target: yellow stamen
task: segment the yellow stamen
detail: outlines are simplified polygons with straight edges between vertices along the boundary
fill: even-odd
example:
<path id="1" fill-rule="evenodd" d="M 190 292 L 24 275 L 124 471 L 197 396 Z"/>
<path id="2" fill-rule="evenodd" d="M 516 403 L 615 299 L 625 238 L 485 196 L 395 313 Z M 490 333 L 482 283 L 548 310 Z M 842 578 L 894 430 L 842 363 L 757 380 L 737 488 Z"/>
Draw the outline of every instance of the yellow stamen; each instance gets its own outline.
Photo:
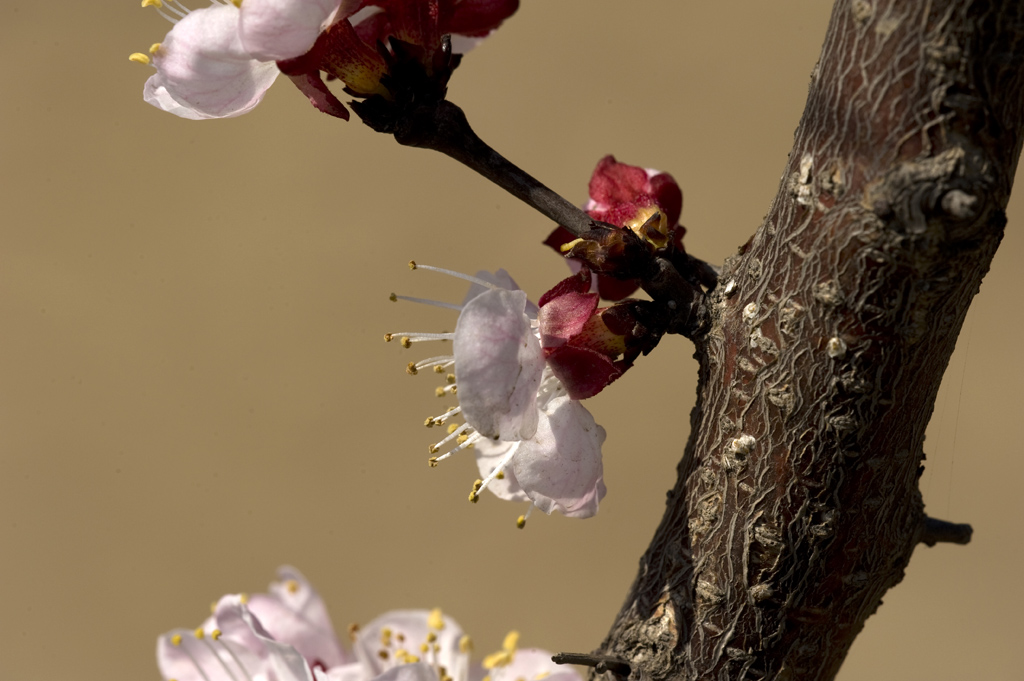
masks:
<path id="1" fill-rule="evenodd" d="M 170 639 L 173 646 L 180 646 L 183 637 L 179 634 L 174 634 Z"/>
<path id="2" fill-rule="evenodd" d="M 402 337 L 401 341 L 400 342 L 403 348 L 410 348 L 411 346 L 411 339 L 408 337 Z"/>
<path id="3" fill-rule="evenodd" d="M 457 444 L 462 444 L 466 442 L 468 440 L 469 436 L 465 434 L 460 434 L 456 439 Z"/>
<path id="4" fill-rule="evenodd" d="M 231 0 L 232 4 L 239 8 L 241 7 L 242 3 L 243 0 Z"/>
<path id="5" fill-rule="evenodd" d="M 299 591 L 299 584 L 296 580 L 292 579 L 287 581 L 285 584 L 286 588 L 289 593 L 294 594 Z"/>
<path id="6" fill-rule="evenodd" d="M 464 653 L 468 653 L 473 650 L 473 646 L 472 639 L 467 635 L 463 635 L 459 641 L 459 648 L 460 652 Z"/>
<path id="7" fill-rule="evenodd" d="M 360 629 L 360 625 L 357 623 L 350 623 L 347 630 L 349 637 L 352 642 L 356 642 L 357 635 Z"/>
<path id="8" fill-rule="evenodd" d="M 486 669 L 489 670 L 499 667 L 507 666 L 511 661 L 511 655 L 505 651 L 498 651 L 500 652 L 493 653 L 485 657 L 481 665 Z"/>
<path id="9" fill-rule="evenodd" d="M 520 635 L 518 631 L 512 629 L 506 636 L 503 642 L 503 649 L 510 654 L 513 654 L 517 648 Z"/>
<path id="10" fill-rule="evenodd" d="M 141 7 L 145 8 L 146 7 L 153 6 L 158 8 L 162 8 L 163 4 L 162 0 L 142 0 Z"/>
<path id="11" fill-rule="evenodd" d="M 445 391 L 443 387 L 439 387 L 435 389 L 435 395 L 438 397 L 442 397 L 445 395 Z"/>
<path id="12" fill-rule="evenodd" d="M 450 424 L 447 429 L 447 433 L 450 434 L 454 432 L 454 431 L 458 429 L 458 424 Z"/>
<path id="13" fill-rule="evenodd" d="M 456 382 L 456 377 L 454 374 L 450 373 L 446 376 L 446 382 L 450 384 L 452 384 Z"/>
<path id="14" fill-rule="evenodd" d="M 193 631 L 195 638 L 201 640 L 203 639 L 205 634 L 202 628 L 200 627 L 196 629 Z"/>
<path id="15" fill-rule="evenodd" d="M 393 339 L 393 334 L 388 333 L 384 335 L 384 338 L 385 342 L 391 342 Z"/>
<path id="16" fill-rule="evenodd" d="M 437 638 L 437 635 L 433 632 L 428 632 L 427 637 L 427 639 L 426 639 L 428 643 L 432 643 L 436 642 Z"/>
<path id="17" fill-rule="evenodd" d="M 548 671 L 542 671 L 535 675 L 534 681 L 541 681 L 547 677 L 552 673 Z"/>
<path id="18" fill-rule="evenodd" d="M 136 52 L 129 55 L 128 59 L 133 62 L 148 65 L 152 62 L 149 56 L 145 54 Z"/>
<path id="19" fill-rule="evenodd" d="M 418 370 L 416 367 L 415 362 L 408 362 L 406 369 L 406 373 L 410 375 L 418 375 Z"/>
<path id="20" fill-rule="evenodd" d="M 503 480 L 505 477 L 504 471 L 500 471 L 496 474 L 495 478 L 499 480 Z"/>
<path id="21" fill-rule="evenodd" d="M 428 460 L 428 464 L 430 468 L 436 468 L 438 465 L 438 461 L 436 457 L 430 457 Z"/>
<path id="22" fill-rule="evenodd" d="M 442 610 L 439 608 L 434 608 L 428 615 L 427 623 L 429 628 L 439 631 L 443 630 L 445 626 Z"/>
<path id="23" fill-rule="evenodd" d="M 153 43 L 148 50 L 149 54 L 154 55 L 158 52 L 161 47 L 161 43 L 157 42 L 158 43 Z"/>
<path id="24" fill-rule="evenodd" d="M 424 427 L 430 428 L 434 426 L 435 425 L 433 417 L 429 417 L 431 418 L 427 418 L 424 422 Z"/>
<path id="25" fill-rule="evenodd" d="M 414 270 L 417 269 L 417 265 L 415 261 L 414 260 L 410 260 L 408 264 L 410 270 Z"/>
<path id="26" fill-rule="evenodd" d="M 388 651 L 384 650 L 379 650 L 378 652 L 378 656 L 383 660 L 387 660 L 389 656 L 389 655 Z"/>
<path id="27" fill-rule="evenodd" d="M 239 599 L 241 604 L 245 605 L 249 602 L 249 597 L 247 593 L 240 593 L 239 595 Z"/>
<path id="28" fill-rule="evenodd" d="M 210 609 L 211 613 L 213 613 L 216 611 L 217 601 L 211 602 Z"/>
<path id="29" fill-rule="evenodd" d="M 384 627 L 381 631 L 380 640 L 381 638 L 381 644 L 385 646 L 390 646 L 391 642 L 392 631 L 389 627 Z"/>
<path id="30" fill-rule="evenodd" d="M 442 366 L 438 365 L 434 367 L 434 372 L 439 374 L 444 373 L 444 369 Z"/>
<path id="31" fill-rule="evenodd" d="M 516 524 L 517 528 L 522 529 L 524 528 L 526 523 L 526 519 L 525 515 L 520 515 L 517 519 Z"/>
<path id="32" fill-rule="evenodd" d="M 425 654 L 430 651 L 429 650 L 429 645 L 426 643 L 422 643 L 420 646 L 420 651 Z"/>
<path id="33" fill-rule="evenodd" d="M 397 302 L 398 299 L 396 294 L 393 291 L 388 298 L 393 302 Z"/>
<path id="34" fill-rule="evenodd" d="M 222 633 L 219 629 L 214 629 L 211 633 L 211 637 L 213 640 L 217 640 L 221 637 Z"/>

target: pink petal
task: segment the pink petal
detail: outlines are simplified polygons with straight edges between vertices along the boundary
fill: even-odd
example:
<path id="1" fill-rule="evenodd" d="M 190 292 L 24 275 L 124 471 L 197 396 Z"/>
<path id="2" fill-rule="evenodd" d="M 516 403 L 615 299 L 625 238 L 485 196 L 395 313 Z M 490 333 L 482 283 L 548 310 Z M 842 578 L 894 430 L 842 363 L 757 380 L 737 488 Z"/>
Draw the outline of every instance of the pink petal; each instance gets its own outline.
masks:
<path id="1" fill-rule="evenodd" d="M 533 438 L 523 443 L 513 459 L 514 472 L 519 483 L 537 507 L 548 514 L 556 510 L 569 517 L 587 518 L 597 513 L 599 502 L 605 494 L 601 456 L 601 446 L 606 436 L 604 429 L 596 423 L 591 415 L 583 406 L 567 397 L 559 397 L 549 403 L 540 419 L 537 431 Z"/>
<path id="2" fill-rule="evenodd" d="M 481 440 L 475 444 L 474 449 L 477 465 L 482 479 L 488 477 L 511 447 L 517 446 L 517 442 L 495 442 L 487 440 Z M 503 477 L 494 479 L 488 484 L 487 489 L 501 499 L 511 501 L 526 501 L 528 497 L 517 481 L 511 466 L 506 466 Z"/>
<path id="3" fill-rule="evenodd" d="M 278 74 L 275 64 L 256 61 L 244 50 L 238 35 L 238 9 L 233 5 L 216 5 L 191 12 L 173 27 L 153 57 L 158 73 L 148 79 L 144 89 L 144 101 L 183 118 L 198 119 L 233 117 L 247 112 L 257 105 Z"/>
<path id="4" fill-rule="evenodd" d="M 306 661 L 293 646 L 276 641 L 242 602 L 239 596 L 225 596 L 218 602 L 213 615 L 222 634 L 221 639 L 239 643 L 244 649 L 255 653 L 265 660 L 265 664 L 276 676 L 277 681 L 313 681 L 313 675 Z M 250 676 L 255 676 L 255 671 L 249 670 Z"/>
<path id="5" fill-rule="evenodd" d="M 454 332 L 453 349 L 459 401 L 466 421 L 485 437 L 506 440 L 517 440 L 531 437 L 537 428 L 537 412 L 535 401 L 544 368 L 544 360 L 540 344 L 532 332 L 529 318 L 525 315 L 526 295 L 522 291 L 490 290 L 469 301 L 460 315 Z"/>
<path id="6" fill-rule="evenodd" d="M 465 679 L 468 667 L 468 654 L 459 651 L 459 642 L 464 634 L 457 622 L 448 616 L 443 617 L 444 626 L 440 631 L 429 628 L 427 623 L 430 612 L 426 610 L 402 610 L 388 612 L 360 628 L 354 647 L 355 654 L 367 669 L 370 678 L 377 677 L 394 664 L 393 652 L 400 647 L 419 656 L 419 646 L 426 641 L 429 633 L 436 633 L 439 649 L 435 657 L 430 660 L 445 668 L 453 679 Z M 382 660 L 378 653 L 385 648 L 382 644 L 382 631 L 386 628 L 390 629 L 392 642 L 387 661 Z M 398 643 L 398 635 L 403 636 L 403 641 Z M 429 681 L 437 681 L 436 673 Z M 402 665 L 409 668 L 415 665 Z"/>
<path id="7" fill-rule="evenodd" d="M 294 646 L 311 666 L 320 663 L 325 669 L 344 664 L 349 661 L 339 642 L 326 608 L 320 596 L 298 570 L 289 566 L 283 566 L 277 570 L 280 580 L 270 584 L 270 595 L 255 594 L 250 597 L 248 607 L 275 640 Z"/>
<path id="8" fill-rule="evenodd" d="M 242 3 L 240 27 L 242 43 L 252 56 L 263 61 L 274 61 L 294 58 L 306 53 L 313 45 L 327 22 L 342 4 L 342 0 L 246 0 Z M 343 10 L 350 14 L 358 7 L 358 3 L 349 0 Z"/>

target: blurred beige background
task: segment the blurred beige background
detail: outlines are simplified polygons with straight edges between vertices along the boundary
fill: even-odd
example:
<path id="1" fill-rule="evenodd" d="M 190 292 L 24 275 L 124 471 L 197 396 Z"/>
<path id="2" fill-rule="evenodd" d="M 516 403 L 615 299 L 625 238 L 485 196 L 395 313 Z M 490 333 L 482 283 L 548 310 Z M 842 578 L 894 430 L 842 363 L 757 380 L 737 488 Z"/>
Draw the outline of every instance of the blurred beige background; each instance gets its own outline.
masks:
<path id="1" fill-rule="evenodd" d="M 696 380 L 690 344 L 674 337 L 588 406 L 610 433 L 604 450 L 608 497 L 593 521 L 536 516 L 522 533 L 513 524 L 522 509 L 487 496 L 475 507 L 465 501 L 476 470 L 468 457 L 430 471 L 422 419 L 438 409 L 430 376 L 407 377 L 402 367 L 421 353 L 382 343 L 385 331 L 451 329 L 450 312 L 388 303 L 390 291 L 458 300 L 464 288 L 452 280 L 404 267 L 409 258 L 459 270 L 507 267 L 534 299 L 564 274 L 564 264 L 540 245 L 551 225 L 445 157 L 399 146 L 355 121 L 346 124 L 318 113 L 283 79 L 254 113 L 231 121 L 191 122 L 158 112 L 140 99 L 149 70 L 126 59 L 162 37 L 170 25 L 129 0 L 98 3 L 5 2 L 0 8 L 0 320 L 0 679 L 157 679 L 153 640 L 170 627 L 197 625 L 222 592 L 262 590 L 280 563 L 294 563 L 321 589 L 339 629 L 392 608 L 443 606 L 477 639 L 479 652 L 496 647 L 509 627 L 520 628 L 524 644 L 582 652 L 599 643 L 617 610 L 660 514 L 684 438 Z M 520 13 L 463 63 L 450 90 L 485 139 L 571 200 L 582 203 L 593 164 L 603 155 L 672 172 L 684 188 L 688 250 L 718 263 L 756 228 L 776 190 L 830 12 L 825 1 L 728 2 L 524 0 Z M 852 650 L 840 679 L 1018 679 L 1024 602 L 1019 391 L 1024 202 L 1011 202 L 1007 237 L 966 323 L 929 430 L 923 490 L 932 515 L 975 524 L 971 546 L 923 548 Z"/>

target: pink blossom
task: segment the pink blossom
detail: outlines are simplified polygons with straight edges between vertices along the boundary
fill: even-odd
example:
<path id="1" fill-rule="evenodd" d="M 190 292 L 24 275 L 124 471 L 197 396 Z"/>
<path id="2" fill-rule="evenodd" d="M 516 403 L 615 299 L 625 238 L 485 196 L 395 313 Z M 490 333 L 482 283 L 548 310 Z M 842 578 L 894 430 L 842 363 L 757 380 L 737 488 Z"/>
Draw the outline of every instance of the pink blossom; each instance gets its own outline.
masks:
<path id="1" fill-rule="evenodd" d="M 538 310 L 503 269 L 493 275 L 482 271 L 474 278 L 431 267 L 413 267 L 439 271 L 469 280 L 473 285 L 462 306 L 393 295 L 393 300 L 404 299 L 451 308 L 460 312 L 453 333 L 395 333 L 386 335 L 387 340 L 399 339 L 406 348 L 420 341 L 452 340 L 452 354 L 432 357 L 407 365 L 408 373 L 415 374 L 428 369 L 447 376 L 445 385 L 437 389 L 438 396 L 457 395 L 460 405 L 426 421 L 428 427 L 447 427 L 448 434 L 430 447 L 432 467 L 462 450 L 475 449 L 481 476 L 469 496 L 475 502 L 483 488 L 506 500 L 530 501 L 530 509 L 518 520 L 521 527 L 532 508 L 581 518 L 594 515 L 605 492 L 600 450 L 606 434 L 584 407 L 574 400 L 545 358 L 544 323 L 537 318 Z M 460 417 L 465 421 L 460 425 L 447 423 Z M 549 315 L 556 324 L 559 315 Z"/>

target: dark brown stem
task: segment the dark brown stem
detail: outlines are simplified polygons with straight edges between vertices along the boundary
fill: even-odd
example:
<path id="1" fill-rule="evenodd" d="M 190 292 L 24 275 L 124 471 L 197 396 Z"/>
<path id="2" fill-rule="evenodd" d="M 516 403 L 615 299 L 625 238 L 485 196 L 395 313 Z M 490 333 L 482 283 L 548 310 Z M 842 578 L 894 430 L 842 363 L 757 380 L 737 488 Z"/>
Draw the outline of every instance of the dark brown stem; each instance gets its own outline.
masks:
<path id="1" fill-rule="evenodd" d="M 600 224 L 578 208 L 505 158 L 480 139 L 472 129 L 462 110 L 456 105 L 443 99 L 434 106 L 426 106 L 417 110 L 404 121 L 394 135 L 399 143 L 408 146 L 433 149 L 449 156 L 477 172 L 579 237 Z"/>
<path id="2" fill-rule="evenodd" d="M 697 405 L 691 415 L 691 432 L 665 512 L 628 596 L 598 654 L 620 658 L 649 680 L 772 679 L 833 680 L 852 642 L 887 590 L 898 583 L 918 541 L 967 536 L 926 521 L 919 487 L 923 439 L 941 379 L 971 301 L 1002 237 L 1006 206 L 1024 135 L 1024 4 L 1016 0 L 841 0 L 836 4 L 784 177 L 764 224 L 726 265 L 708 301 L 710 329 L 695 340 L 700 367 Z"/>
<path id="3" fill-rule="evenodd" d="M 931 547 L 938 543 L 951 543 L 965 545 L 971 541 L 973 529 L 969 524 L 957 524 L 925 516 L 923 523 L 922 531 L 919 542 Z"/>

